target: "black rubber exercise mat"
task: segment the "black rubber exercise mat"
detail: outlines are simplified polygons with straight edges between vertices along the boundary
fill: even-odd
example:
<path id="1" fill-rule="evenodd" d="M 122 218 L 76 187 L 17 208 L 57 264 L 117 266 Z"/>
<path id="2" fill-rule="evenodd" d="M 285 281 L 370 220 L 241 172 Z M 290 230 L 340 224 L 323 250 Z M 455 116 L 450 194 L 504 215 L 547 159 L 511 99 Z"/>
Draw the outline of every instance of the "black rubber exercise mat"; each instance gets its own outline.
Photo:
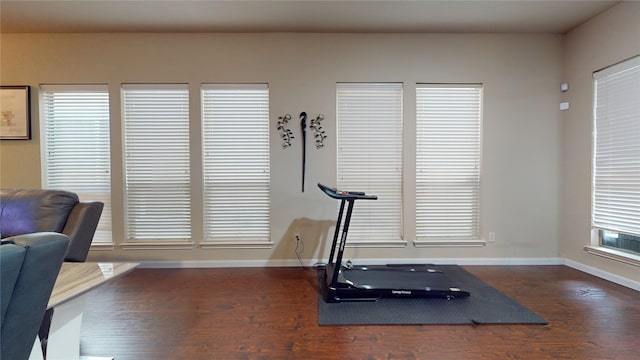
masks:
<path id="1" fill-rule="evenodd" d="M 470 292 L 470 298 L 448 300 L 435 298 L 412 299 L 408 298 L 399 299 L 387 298 L 372 302 L 358 302 L 326 303 L 320 294 L 318 300 L 318 321 L 320 325 L 384 325 L 423 324 L 546 324 L 547 321 L 457 265 L 434 265 L 433 268 L 445 272 L 450 279 L 454 279 L 460 288 Z M 323 269 L 318 272 L 318 286 L 321 286 Z"/>

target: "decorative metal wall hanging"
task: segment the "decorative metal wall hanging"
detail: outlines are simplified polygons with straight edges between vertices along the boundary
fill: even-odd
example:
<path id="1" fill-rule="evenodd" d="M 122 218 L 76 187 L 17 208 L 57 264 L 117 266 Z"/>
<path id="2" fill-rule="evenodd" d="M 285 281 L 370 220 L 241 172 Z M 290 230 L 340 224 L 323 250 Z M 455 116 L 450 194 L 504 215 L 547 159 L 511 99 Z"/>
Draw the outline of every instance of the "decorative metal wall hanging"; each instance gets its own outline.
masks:
<path id="1" fill-rule="evenodd" d="M 292 119 L 290 114 L 285 114 L 284 116 L 278 117 L 278 123 L 277 121 L 278 127 L 276 128 L 280 131 L 280 136 L 283 141 L 282 147 L 287 148 L 291 146 L 291 139 L 294 139 L 293 133 L 288 127 L 288 121 Z"/>
<path id="2" fill-rule="evenodd" d="M 314 135 L 316 147 L 318 149 L 322 148 L 324 145 L 324 141 L 327 137 L 324 130 L 322 129 L 321 122 L 324 118 L 323 114 L 319 114 L 316 118 L 311 120 L 310 129 L 314 130 Z"/>
<path id="3" fill-rule="evenodd" d="M 300 122 L 302 137 L 302 192 L 304 192 L 305 178 L 306 155 L 306 127 L 307 113 L 305 112 L 301 112 L 300 115 Z"/>
<path id="4" fill-rule="evenodd" d="M 280 133 L 280 136 L 283 141 L 282 147 L 287 148 L 292 145 L 291 140 L 295 138 L 292 131 L 288 127 L 288 123 L 291 119 L 291 114 L 286 114 L 283 116 L 278 117 L 277 128 Z M 300 126 L 302 138 L 302 170 L 301 189 L 304 193 L 305 184 L 306 162 L 306 139 L 307 117 L 307 112 L 301 112 L 299 116 L 300 118 Z M 319 149 L 324 146 L 324 141 L 327 137 L 322 127 L 321 123 L 324 118 L 324 114 L 319 114 L 316 118 L 311 119 L 309 127 L 313 132 L 316 148 Z"/>

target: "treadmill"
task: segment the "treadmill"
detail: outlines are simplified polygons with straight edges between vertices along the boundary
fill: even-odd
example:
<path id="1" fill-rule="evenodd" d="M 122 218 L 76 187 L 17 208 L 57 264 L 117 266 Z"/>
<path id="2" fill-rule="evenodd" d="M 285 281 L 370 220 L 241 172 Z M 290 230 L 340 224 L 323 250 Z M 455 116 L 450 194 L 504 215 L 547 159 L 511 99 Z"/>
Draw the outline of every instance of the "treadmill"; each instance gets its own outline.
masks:
<path id="1" fill-rule="evenodd" d="M 443 272 L 434 268 L 429 264 L 352 265 L 350 261 L 343 265 L 342 259 L 355 200 L 377 200 L 377 196 L 355 191 L 341 191 L 318 183 L 318 187 L 330 197 L 341 201 L 334 235 L 329 260 L 325 268 L 322 289 L 323 296 L 326 302 L 331 303 L 353 301 L 376 301 L 382 298 L 442 298 L 449 299 L 470 297 L 470 293 L 459 288 L 454 281 Z M 339 230 L 344 216 L 344 224 L 341 235 Z M 349 204 L 344 215 L 345 203 Z"/>

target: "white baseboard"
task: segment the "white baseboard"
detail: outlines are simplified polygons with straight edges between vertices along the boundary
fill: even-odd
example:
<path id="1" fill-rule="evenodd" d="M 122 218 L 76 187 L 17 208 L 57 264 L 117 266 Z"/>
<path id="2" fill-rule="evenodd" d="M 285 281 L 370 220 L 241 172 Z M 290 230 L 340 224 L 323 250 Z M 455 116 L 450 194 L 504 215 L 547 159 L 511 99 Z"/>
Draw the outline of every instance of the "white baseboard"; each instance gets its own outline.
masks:
<path id="1" fill-rule="evenodd" d="M 433 259 L 358 259 L 353 261 L 354 264 L 369 264 L 373 265 L 394 264 L 424 264 L 422 263 L 440 265 L 450 264 L 465 265 L 563 265 L 563 259 L 557 258 L 435 258 Z"/>
<path id="2" fill-rule="evenodd" d="M 559 258 L 459 258 L 455 259 L 431 259 L 430 262 L 434 264 L 446 264 L 469 265 L 563 265 L 563 259 Z"/>
<path id="3" fill-rule="evenodd" d="M 438 264 L 479 265 L 565 265 L 570 267 L 615 283 L 635 290 L 640 292 L 640 281 L 636 281 L 567 259 L 559 258 L 446 258 L 442 259 L 359 259 L 353 264 L 386 264 L 390 263 L 405 264 L 427 263 Z M 192 261 L 153 261 L 141 262 L 140 268 L 222 268 L 245 267 L 298 267 L 302 265 L 306 267 L 312 267 L 323 262 L 304 259 L 301 264 L 298 260 L 214 260 Z"/>
<path id="4" fill-rule="evenodd" d="M 595 276 L 612 282 L 635 290 L 640 292 L 640 281 L 636 281 L 614 274 L 571 260 L 567 259 L 564 259 L 564 264 L 570 267 Z"/>
<path id="5" fill-rule="evenodd" d="M 392 264 L 432 264 L 441 265 L 446 264 L 469 265 L 564 265 L 640 292 L 640 282 L 636 281 L 567 259 L 557 258 L 457 258 L 450 259 L 359 259 L 353 264 L 369 264 L 373 265 Z M 167 268 L 222 268 L 245 267 L 298 267 L 302 265 L 306 267 L 310 267 L 323 263 L 318 261 L 302 260 L 302 264 L 297 260 L 194 260 L 192 261 L 149 261 L 141 262 L 140 268 L 154 269 Z"/>
<path id="6" fill-rule="evenodd" d="M 353 264 L 367 264 L 376 265 L 393 263 L 396 264 L 416 264 L 420 263 L 441 264 L 476 265 L 560 265 L 564 264 L 564 260 L 559 258 L 445 258 L 443 259 L 359 259 Z M 140 268 L 211 268 L 234 267 L 300 267 L 301 263 L 297 260 L 204 260 L 202 261 L 155 261 L 141 262 Z M 306 267 L 310 267 L 321 263 L 326 260 L 320 261 L 303 259 L 301 264 Z"/>
<path id="7" fill-rule="evenodd" d="M 301 266 L 300 262 L 296 260 L 195 260 L 191 261 L 142 261 L 139 267 L 142 268 L 223 268 L 246 267 L 292 267 Z M 304 266 L 311 266 L 314 264 L 308 264 L 303 261 Z"/>

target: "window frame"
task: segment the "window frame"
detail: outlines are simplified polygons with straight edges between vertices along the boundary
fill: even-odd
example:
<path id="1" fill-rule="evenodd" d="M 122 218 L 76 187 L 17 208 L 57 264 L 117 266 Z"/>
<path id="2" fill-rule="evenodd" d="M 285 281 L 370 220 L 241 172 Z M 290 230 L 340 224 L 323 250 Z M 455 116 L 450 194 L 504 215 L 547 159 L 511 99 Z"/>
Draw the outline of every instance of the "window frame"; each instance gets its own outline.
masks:
<path id="1" fill-rule="evenodd" d="M 413 244 L 417 247 L 444 246 L 483 246 L 486 242 L 481 239 L 481 222 L 480 211 L 482 151 L 483 95 L 484 89 L 483 84 L 475 83 L 417 83 L 415 104 L 416 110 L 415 150 L 416 154 L 416 181 L 415 186 L 416 196 L 416 217 L 414 222 L 416 238 Z M 421 167 L 436 167 L 433 171 L 442 173 L 437 177 L 443 177 L 444 172 L 440 165 L 428 162 L 425 158 L 427 152 L 421 153 L 422 144 L 420 137 L 433 136 L 423 132 L 429 130 L 421 130 L 420 116 L 429 109 L 422 110 L 418 107 L 428 100 L 420 98 L 421 88 L 424 92 L 431 91 L 444 98 L 448 89 L 453 93 L 461 93 L 460 97 L 455 105 L 461 106 L 453 111 L 447 107 L 449 99 L 434 102 L 440 112 L 447 111 L 446 118 L 461 121 L 468 126 L 471 122 L 477 129 L 471 134 L 453 133 L 453 129 L 442 124 L 435 126 L 436 131 L 446 131 L 438 137 L 449 136 L 451 140 L 463 140 L 465 147 L 458 147 L 453 158 L 447 155 L 446 159 L 447 167 L 455 166 L 458 171 L 457 178 L 476 179 L 467 185 L 474 188 L 471 195 L 461 200 L 456 198 L 456 204 L 449 206 L 449 210 L 453 216 L 464 212 L 470 212 L 467 217 L 462 216 L 454 217 L 456 224 L 470 224 L 463 227 L 463 231 L 444 225 L 442 221 L 438 222 L 439 234 L 429 235 L 420 232 L 419 223 L 432 221 L 426 218 L 421 220 L 420 213 L 428 212 L 429 207 L 428 203 L 420 204 L 419 194 Z M 436 153 L 452 146 L 443 143 L 431 145 Z M 449 177 L 443 179 L 458 184 L 464 183 Z M 473 156 L 466 154 L 474 145 Z M 471 210 L 466 209 L 469 202 L 473 203 Z M 474 117 L 470 111 L 476 110 Z M 478 103 L 472 105 L 471 100 Z M 459 101 L 467 101 L 460 105 Z"/>
<path id="2" fill-rule="evenodd" d="M 122 247 L 126 249 L 151 248 L 162 249 L 183 248 L 187 249 L 193 247 L 193 241 L 191 193 L 191 152 L 190 133 L 191 129 L 190 98 L 189 84 L 121 84 L 121 101 L 122 149 L 124 216 L 124 232 L 125 238 Z M 136 231 L 132 226 L 132 215 L 135 207 L 130 205 L 133 194 L 129 189 L 129 182 L 133 175 L 129 166 L 130 152 L 128 139 L 131 135 L 128 131 L 128 114 L 133 114 L 133 109 L 129 110 L 128 106 L 134 106 L 127 103 L 127 97 L 141 91 L 164 93 L 173 92 L 182 93 L 175 99 L 168 96 L 157 103 L 165 107 L 169 105 L 168 100 L 184 100 L 178 103 L 179 108 L 175 108 L 174 120 L 178 119 L 183 128 L 172 128 L 168 126 L 162 130 L 165 136 L 169 135 L 173 138 L 182 131 L 182 135 L 186 142 L 182 142 L 183 149 L 176 152 L 186 154 L 186 159 L 173 158 L 174 163 L 182 164 L 182 175 L 177 174 L 175 170 L 168 171 L 171 178 L 179 183 L 184 182 L 183 186 L 178 190 L 174 187 L 161 187 L 166 181 L 154 184 L 155 192 L 161 191 L 168 192 L 175 201 L 171 202 L 140 202 L 140 209 L 146 208 L 150 211 L 156 211 L 156 223 L 147 222 L 146 233 L 141 231 L 141 235 L 137 235 L 131 232 Z M 163 213 L 159 209 L 172 204 L 181 208 L 180 216 L 182 220 L 181 231 L 173 236 L 157 236 L 158 226 L 167 226 L 171 222 L 159 220 Z M 164 114 L 155 113 L 154 119 L 172 120 Z M 169 147 L 169 142 L 162 144 L 162 151 L 166 152 Z M 135 119 L 147 122 L 141 119 L 152 113 L 147 111 L 146 115 L 139 116 Z M 168 158 L 164 157 L 160 161 L 156 160 L 154 164 L 166 162 Z M 157 143 L 158 135 L 151 140 L 144 141 Z M 150 111 L 156 111 L 157 106 L 147 107 Z M 181 195 L 186 197 L 184 201 L 177 200 Z M 143 163 L 148 155 L 141 154 Z M 153 127 L 147 124 L 145 128 L 157 128 L 157 125 Z M 148 233 L 152 227 L 155 235 Z M 167 198 L 153 197 L 160 200 L 167 200 Z M 141 177 L 137 182 L 145 182 Z M 173 218 L 175 208 L 171 209 Z"/>
<path id="3" fill-rule="evenodd" d="M 205 83 L 201 85 L 200 93 L 201 99 L 202 159 L 203 239 L 200 245 L 204 248 L 270 248 L 274 245 L 271 238 L 271 203 L 269 87 L 268 83 L 234 84 Z M 232 187 L 222 192 L 210 186 L 216 181 L 215 177 L 227 178 L 225 186 Z M 237 129 L 232 120 L 242 118 L 251 121 L 251 133 L 247 134 L 246 124 L 238 124 Z M 241 199 L 244 206 L 250 205 L 256 211 L 251 213 L 238 207 L 237 199 Z M 224 156 L 216 156 L 216 146 L 224 150 Z M 229 212 L 236 214 L 235 220 L 225 219 Z M 216 133 L 216 119 L 223 129 Z M 220 207 L 226 208 L 225 214 L 215 210 Z M 237 230 L 232 230 L 231 223 L 237 224 Z M 250 149 L 251 159 L 245 157 Z M 235 172 L 242 163 L 242 171 Z M 218 202 L 219 206 L 213 206 L 213 202 Z M 216 142 L 216 138 L 225 140 Z M 213 166 L 220 162 L 222 166 Z M 231 160 L 230 155 L 236 157 Z M 217 230 L 215 222 L 219 225 Z"/>
<path id="4" fill-rule="evenodd" d="M 640 237 L 640 227 L 627 228 L 623 225 L 618 224 L 622 215 L 613 215 L 608 224 L 606 208 L 597 204 L 604 204 L 607 198 L 605 193 L 618 189 L 615 182 L 607 180 L 614 176 L 622 176 L 622 167 L 611 162 L 612 157 L 607 157 L 605 149 L 621 151 L 621 149 L 610 147 L 616 143 L 609 140 L 607 129 L 614 129 L 611 135 L 630 134 L 635 134 L 634 129 L 640 128 L 640 125 L 634 123 L 629 125 L 633 128 L 617 131 L 611 124 L 619 124 L 623 120 L 620 114 L 612 112 L 608 107 L 614 105 L 619 111 L 629 104 L 634 105 L 633 100 L 622 103 L 612 104 L 608 102 L 601 104 L 599 100 L 606 100 L 604 95 L 600 95 L 600 91 L 614 91 L 620 86 L 621 81 L 630 80 L 639 82 L 632 85 L 637 87 L 640 95 L 640 56 L 636 56 L 597 71 L 593 72 L 593 85 L 592 148 L 591 159 L 592 163 L 591 186 L 591 245 L 585 247 L 586 252 L 635 265 L 640 267 L 640 253 L 631 250 L 612 246 L 605 243 L 605 232 L 615 236 L 624 235 L 630 235 L 636 242 Z M 625 119 L 640 120 L 640 105 L 634 104 L 638 108 L 633 108 L 624 114 Z M 621 88 L 617 92 L 624 94 L 632 94 L 631 89 Z M 615 207 L 621 203 L 613 201 L 609 206 L 615 213 Z M 640 163 L 640 156 L 626 162 Z M 633 77 L 626 79 L 620 77 L 626 73 Z M 598 174 L 599 168 L 603 169 L 605 176 Z M 636 189 L 633 194 L 640 194 L 640 189 Z M 599 147 L 604 154 L 599 156 Z M 638 142 L 626 140 L 628 144 Z M 606 128 L 599 134 L 600 127 Z M 606 163 L 612 165 L 605 168 Z"/>
<path id="5" fill-rule="evenodd" d="M 40 106 L 41 160 L 41 179 L 42 187 L 70 191 L 76 193 L 81 201 L 99 201 L 105 204 L 90 249 L 113 249 L 114 243 L 112 213 L 112 173 L 111 164 L 112 158 L 110 103 L 110 95 L 108 85 L 104 84 L 40 84 L 39 89 Z M 50 118 L 51 113 L 49 107 L 55 105 L 50 103 L 50 97 L 64 94 L 84 94 L 75 98 L 65 97 L 59 109 L 61 120 L 67 121 L 64 125 L 71 130 L 69 121 L 80 115 L 74 112 L 83 105 L 88 112 L 82 118 L 90 118 L 92 122 L 79 128 L 85 131 L 87 136 L 92 136 L 91 144 L 86 144 L 82 149 L 83 155 L 93 154 L 89 156 L 78 156 L 78 147 L 71 150 L 65 150 L 72 142 L 75 146 L 83 144 L 76 132 L 66 134 L 70 141 L 65 141 L 66 146 L 61 149 L 65 155 L 58 160 L 62 161 L 73 167 L 74 181 L 53 180 L 49 168 L 52 161 L 57 161 L 51 158 L 51 137 L 56 136 L 51 128 L 54 118 Z M 77 181 L 84 178 L 100 179 L 96 182 Z M 96 191 L 86 191 L 85 187 L 91 185 Z M 92 153 L 97 149 L 106 150 L 101 153 Z M 74 106 L 69 106 L 70 101 L 76 101 Z M 75 176 L 81 170 L 84 176 Z M 75 160 L 69 161 L 69 155 Z M 77 169 L 78 163 L 82 167 Z M 101 187 L 103 192 L 97 191 Z M 85 161 L 80 161 L 84 157 Z M 103 176 L 104 171 L 107 175 Z"/>
<path id="6" fill-rule="evenodd" d="M 349 231 L 350 238 L 346 245 L 348 247 L 405 247 L 407 243 L 404 238 L 404 200 L 403 195 L 404 179 L 404 82 L 379 82 L 361 83 L 337 82 L 336 90 L 336 188 L 348 191 L 362 191 L 379 197 L 376 201 L 362 201 L 355 204 Z M 358 147 L 351 145 L 352 148 L 362 148 L 367 149 L 353 157 L 343 159 L 342 163 L 353 165 L 358 158 L 368 161 L 367 174 L 355 173 L 341 169 L 341 156 L 346 153 L 341 149 L 346 132 L 342 124 L 345 121 L 352 121 L 359 130 L 368 133 L 367 137 L 349 133 L 351 140 L 366 139 Z M 374 121 L 387 122 L 389 117 L 396 121 L 390 126 L 382 127 L 384 135 L 378 130 L 377 144 L 371 143 L 376 130 L 369 130 Z M 341 97 L 341 91 L 353 91 L 352 106 L 355 111 L 343 109 L 341 104 L 346 98 Z M 380 155 L 378 148 L 385 149 L 384 156 L 380 156 L 375 166 L 368 159 L 372 153 Z M 351 180 L 346 180 L 344 176 L 351 176 Z M 341 120 L 341 118 L 347 119 L 351 115 L 351 120 Z M 384 172 L 384 176 L 380 177 L 380 171 Z M 380 108 L 384 105 L 390 105 L 390 107 Z M 393 221 L 387 221 L 390 216 Z"/>

